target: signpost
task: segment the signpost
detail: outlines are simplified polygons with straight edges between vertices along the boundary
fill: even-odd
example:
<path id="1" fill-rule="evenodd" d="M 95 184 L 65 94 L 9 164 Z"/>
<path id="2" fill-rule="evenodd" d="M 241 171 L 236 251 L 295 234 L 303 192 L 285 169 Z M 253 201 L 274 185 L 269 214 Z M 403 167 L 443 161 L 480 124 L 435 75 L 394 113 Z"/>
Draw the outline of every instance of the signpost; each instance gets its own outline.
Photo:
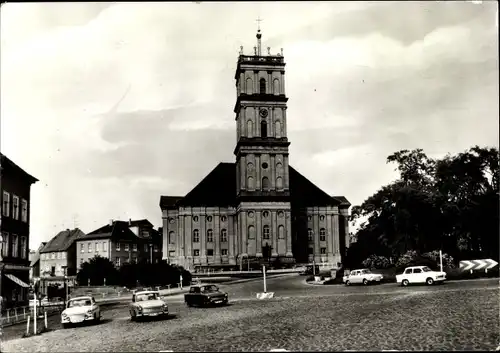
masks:
<path id="1" fill-rule="evenodd" d="M 499 264 L 495 261 L 491 259 L 484 259 L 482 260 L 468 260 L 460 261 L 459 266 L 461 271 L 470 271 L 471 273 L 475 270 L 480 270 L 484 269 L 487 274 L 488 270 L 493 268 Z"/>

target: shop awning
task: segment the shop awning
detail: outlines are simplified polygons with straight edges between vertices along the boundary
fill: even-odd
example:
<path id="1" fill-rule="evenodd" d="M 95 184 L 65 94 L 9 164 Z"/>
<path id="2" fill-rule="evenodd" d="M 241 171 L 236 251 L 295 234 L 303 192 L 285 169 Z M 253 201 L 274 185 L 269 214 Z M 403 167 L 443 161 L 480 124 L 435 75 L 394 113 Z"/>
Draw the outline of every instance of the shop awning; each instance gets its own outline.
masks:
<path id="1" fill-rule="evenodd" d="M 24 282 L 15 276 L 11 274 L 5 274 L 5 276 L 17 284 L 22 287 L 29 288 L 29 285 Z"/>

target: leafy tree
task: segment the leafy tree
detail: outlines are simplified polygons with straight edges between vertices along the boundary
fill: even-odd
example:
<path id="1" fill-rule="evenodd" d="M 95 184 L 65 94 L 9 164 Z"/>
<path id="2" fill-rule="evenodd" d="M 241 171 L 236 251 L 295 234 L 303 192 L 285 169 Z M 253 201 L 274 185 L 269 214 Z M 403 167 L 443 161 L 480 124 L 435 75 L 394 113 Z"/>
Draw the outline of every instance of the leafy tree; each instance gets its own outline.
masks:
<path id="1" fill-rule="evenodd" d="M 356 235 L 358 241 L 348 249 L 346 265 L 354 267 L 373 254 L 389 257 L 399 258 L 410 251 L 415 251 L 419 254 L 431 252 L 438 248 L 456 259 L 488 257 L 498 259 L 499 238 L 498 234 L 499 214 L 499 152 L 497 148 L 483 148 L 476 146 L 466 151 L 453 156 L 448 155 L 441 159 L 433 159 L 426 156 L 422 149 L 404 150 L 394 153 L 387 158 L 387 163 L 394 163 L 400 175 L 399 179 L 388 185 L 384 186 L 361 204 L 352 208 L 350 221 L 358 221 L 365 218 Z"/>
<path id="2" fill-rule="evenodd" d="M 77 274 L 77 280 L 80 285 L 87 285 L 89 278 L 91 285 L 104 285 L 104 279 L 106 279 L 106 284 L 117 284 L 117 271 L 113 263 L 109 259 L 96 255 L 95 257 L 91 258 L 88 262 L 84 262 L 81 267 Z"/>

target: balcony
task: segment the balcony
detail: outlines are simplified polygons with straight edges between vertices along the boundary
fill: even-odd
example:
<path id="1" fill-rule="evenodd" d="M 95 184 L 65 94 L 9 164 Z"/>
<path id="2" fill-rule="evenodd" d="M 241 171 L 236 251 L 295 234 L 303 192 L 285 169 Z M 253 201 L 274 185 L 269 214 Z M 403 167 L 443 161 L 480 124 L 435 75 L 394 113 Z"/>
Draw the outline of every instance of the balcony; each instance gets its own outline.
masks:
<path id="1" fill-rule="evenodd" d="M 284 64 L 284 57 L 280 56 L 252 56 L 240 55 L 238 59 L 238 64 L 246 63 L 249 64 Z"/>

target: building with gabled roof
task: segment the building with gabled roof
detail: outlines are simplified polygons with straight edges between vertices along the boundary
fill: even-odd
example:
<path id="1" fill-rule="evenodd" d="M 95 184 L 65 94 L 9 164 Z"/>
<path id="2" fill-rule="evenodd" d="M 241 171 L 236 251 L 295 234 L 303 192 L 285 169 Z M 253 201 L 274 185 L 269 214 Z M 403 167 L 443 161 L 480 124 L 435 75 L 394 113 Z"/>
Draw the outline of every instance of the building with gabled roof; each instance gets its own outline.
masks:
<path id="1" fill-rule="evenodd" d="M 161 235 L 147 219 L 135 220 L 128 221 L 110 220 L 109 224 L 103 226 L 81 237 L 77 241 L 77 261 L 78 267 L 85 262 L 87 262 L 96 255 L 110 259 L 118 267 L 127 262 L 137 262 L 143 260 L 150 262 L 158 262 L 162 257 L 161 249 L 162 239 Z"/>
<path id="2" fill-rule="evenodd" d="M 328 263 L 334 268 L 340 266 L 344 255 L 349 235 L 348 214 L 350 203 L 344 196 L 330 196 L 289 165 L 289 144 L 287 133 L 287 98 L 285 94 L 285 64 L 283 54 L 265 55 L 261 53 L 261 34 L 259 29 L 254 55 L 239 54 L 235 76 L 237 93 L 237 100 L 234 108 L 237 142 L 234 151 L 236 163 L 220 163 L 185 196 L 160 196 L 163 225 L 163 256 L 171 262 L 191 269 L 241 265 L 244 259 L 263 263 L 279 259 L 281 264 L 308 263 L 314 261 Z"/>

